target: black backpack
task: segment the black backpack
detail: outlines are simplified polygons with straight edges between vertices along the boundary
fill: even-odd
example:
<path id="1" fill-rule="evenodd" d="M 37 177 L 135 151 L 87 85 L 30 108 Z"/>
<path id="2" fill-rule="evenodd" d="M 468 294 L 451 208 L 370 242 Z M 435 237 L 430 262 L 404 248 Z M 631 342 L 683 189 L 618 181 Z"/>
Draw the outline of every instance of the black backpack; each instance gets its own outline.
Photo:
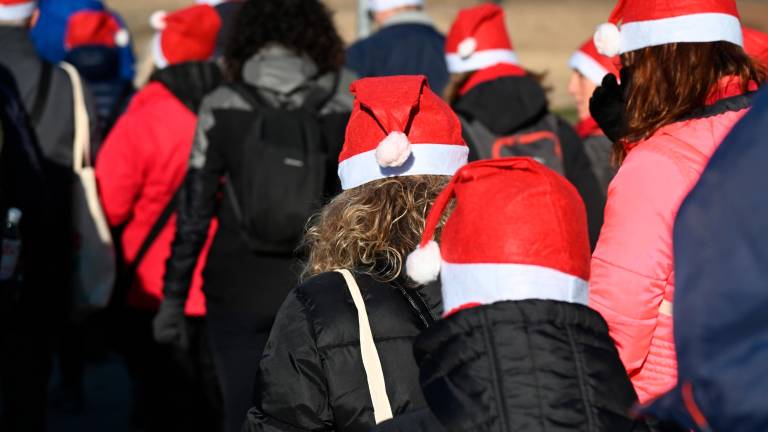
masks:
<path id="1" fill-rule="evenodd" d="M 564 168 L 562 147 L 558 132 L 558 125 L 557 118 L 552 114 L 548 114 L 534 125 L 522 129 L 513 134 L 504 136 L 496 136 L 486 126 L 476 119 L 469 121 L 463 118 L 461 119 L 462 127 L 471 147 L 471 160 L 494 159 L 509 157 L 530 157 L 564 176 Z"/>
<path id="2" fill-rule="evenodd" d="M 310 95 L 301 107 L 294 109 L 274 108 L 264 101 L 256 88 L 244 83 L 235 83 L 229 85 L 251 105 L 253 118 L 241 135 L 243 140 L 242 173 L 236 189 L 228 177 L 226 181 L 226 192 L 247 244 L 253 252 L 274 255 L 292 255 L 299 244 L 309 217 L 320 208 L 327 191 L 329 164 L 329 149 L 319 111 L 333 94 Z M 239 198 L 234 189 L 241 191 Z"/>

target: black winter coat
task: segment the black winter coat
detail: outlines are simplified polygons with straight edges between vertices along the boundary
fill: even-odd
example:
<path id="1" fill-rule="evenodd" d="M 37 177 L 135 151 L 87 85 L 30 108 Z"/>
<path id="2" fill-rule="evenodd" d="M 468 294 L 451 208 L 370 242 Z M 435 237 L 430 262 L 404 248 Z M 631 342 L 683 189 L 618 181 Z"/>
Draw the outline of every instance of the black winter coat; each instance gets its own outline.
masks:
<path id="1" fill-rule="evenodd" d="M 290 293 L 279 311 L 260 365 L 257 386 L 260 391 L 256 398 L 257 404 L 249 413 L 244 431 L 366 431 L 374 425 L 373 410 L 360 352 L 357 312 L 342 275 L 335 273 L 324 273 L 310 279 Z M 419 289 L 405 288 L 398 283 L 384 284 L 366 275 L 356 274 L 356 279 L 362 292 L 382 366 L 393 414 L 397 415 L 426 407 L 418 381 L 418 370 L 413 354 L 413 342 L 417 335 L 431 324 L 440 307 L 439 288 L 435 286 Z"/>
<path id="2" fill-rule="evenodd" d="M 523 131 L 549 129 L 557 134 L 561 142 L 564 176 L 576 187 L 586 206 L 591 244 L 594 249 L 602 225 L 605 202 L 605 197 L 592 170 L 591 162 L 577 133 L 565 120 L 549 112 L 545 90 L 536 80 L 527 76 L 505 76 L 476 85 L 454 103 L 453 107 L 461 119 L 465 130 L 464 137 L 470 148 L 469 161 L 490 157 L 490 148 L 493 143 L 475 143 L 465 125 L 477 121 L 496 137 L 514 135 Z"/>
<path id="3" fill-rule="evenodd" d="M 420 367 L 420 377 L 425 398 L 437 419 L 450 431 L 529 431 L 566 432 L 580 431 L 599 432 L 646 431 L 646 425 L 632 420 L 628 414 L 636 399 L 636 394 L 621 362 L 605 322 L 599 314 L 585 306 L 561 302 L 541 300 L 505 302 L 465 310 L 440 321 L 420 335 L 415 344 L 415 354 Z M 403 427 L 399 430 L 420 430 Z M 429 427 L 421 430 L 441 430 Z"/>

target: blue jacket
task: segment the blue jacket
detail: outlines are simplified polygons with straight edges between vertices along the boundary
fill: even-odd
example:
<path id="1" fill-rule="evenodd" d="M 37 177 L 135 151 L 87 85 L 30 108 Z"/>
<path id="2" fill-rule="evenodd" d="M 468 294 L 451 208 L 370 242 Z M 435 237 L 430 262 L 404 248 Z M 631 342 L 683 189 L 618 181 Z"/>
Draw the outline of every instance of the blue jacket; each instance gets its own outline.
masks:
<path id="1" fill-rule="evenodd" d="M 700 180 L 680 209 L 674 230 L 674 254 L 677 285 L 674 308 L 674 322 L 679 368 L 679 382 L 676 388 L 653 403 L 648 411 L 659 418 L 675 420 L 683 426 L 697 430 L 755 432 L 768 430 L 768 375 L 765 370 L 768 365 L 768 198 L 766 190 L 768 181 L 768 91 L 763 91 L 752 109 L 733 130 L 715 153 Z"/>
<path id="2" fill-rule="evenodd" d="M 438 94 L 442 92 L 449 79 L 444 53 L 445 37 L 433 27 L 428 16 L 422 12 L 405 12 L 395 16 L 374 34 L 353 44 L 347 50 L 347 67 L 357 73 L 359 77 L 402 75 L 426 75 L 431 88 Z"/>

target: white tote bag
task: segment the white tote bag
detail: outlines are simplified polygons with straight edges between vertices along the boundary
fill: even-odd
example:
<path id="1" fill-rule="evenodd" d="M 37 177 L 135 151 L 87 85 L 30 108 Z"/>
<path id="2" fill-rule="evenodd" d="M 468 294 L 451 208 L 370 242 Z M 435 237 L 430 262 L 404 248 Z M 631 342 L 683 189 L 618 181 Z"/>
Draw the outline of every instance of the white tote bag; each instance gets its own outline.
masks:
<path id="1" fill-rule="evenodd" d="M 90 123 L 84 100 L 81 78 L 76 69 L 71 65 L 63 63 L 59 65 L 69 76 L 73 91 L 75 131 L 73 146 L 73 169 L 75 176 L 73 199 L 73 218 L 75 241 L 75 250 L 73 274 L 73 282 L 75 310 L 81 312 L 99 309 L 106 307 L 112 294 L 116 275 L 115 254 L 114 247 L 109 228 L 99 200 L 95 172 L 92 164 L 90 152 Z"/>
<path id="2" fill-rule="evenodd" d="M 374 411 L 374 418 L 377 425 L 393 418 L 390 402 L 387 394 L 381 362 L 374 341 L 364 301 L 359 287 L 351 272 L 345 269 L 335 270 L 343 275 L 358 313 L 361 355 L 370 393 Z"/>

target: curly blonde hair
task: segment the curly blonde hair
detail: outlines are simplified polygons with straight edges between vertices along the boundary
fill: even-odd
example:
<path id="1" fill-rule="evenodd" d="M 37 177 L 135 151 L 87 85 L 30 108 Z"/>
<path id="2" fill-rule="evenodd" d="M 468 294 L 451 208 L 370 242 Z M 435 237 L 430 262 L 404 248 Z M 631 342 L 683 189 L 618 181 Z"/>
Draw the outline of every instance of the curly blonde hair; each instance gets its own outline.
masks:
<path id="1" fill-rule="evenodd" d="M 374 181 L 343 192 L 335 198 L 310 220 L 304 241 L 308 257 L 303 273 L 303 278 L 337 269 L 346 268 L 369 274 L 382 282 L 390 282 L 398 278 L 401 273 L 405 257 L 418 246 L 428 210 L 438 195 L 450 180 L 450 176 L 421 175 L 388 178 Z"/>

